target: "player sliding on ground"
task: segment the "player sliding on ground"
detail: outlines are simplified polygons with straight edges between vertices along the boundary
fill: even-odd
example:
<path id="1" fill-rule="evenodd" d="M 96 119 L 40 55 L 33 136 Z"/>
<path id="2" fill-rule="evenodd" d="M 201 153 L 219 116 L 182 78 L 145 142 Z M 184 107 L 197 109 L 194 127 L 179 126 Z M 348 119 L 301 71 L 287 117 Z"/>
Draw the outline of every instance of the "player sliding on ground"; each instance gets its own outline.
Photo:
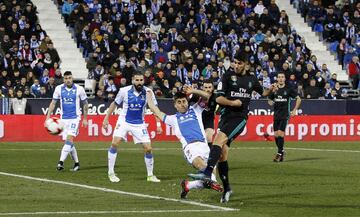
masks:
<path id="1" fill-rule="evenodd" d="M 181 92 L 176 93 L 174 97 L 174 106 L 178 112 L 173 115 L 167 115 L 161 111 L 153 102 L 151 99 L 154 97 L 151 91 L 147 92 L 148 105 L 152 112 L 166 124 L 174 128 L 176 136 L 182 144 L 183 152 L 187 162 L 200 171 L 204 170 L 206 167 L 209 154 L 209 148 L 207 143 L 204 129 L 202 123 L 202 115 L 206 102 L 210 95 L 204 91 L 196 90 L 187 86 L 183 88 L 187 94 L 192 94 L 199 95 L 201 98 L 199 102 L 189 107 L 187 95 Z M 222 193 L 223 190 L 221 186 L 214 181 L 210 181 L 205 185 L 203 181 L 199 180 L 193 181 L 182 180 L 181 185 L 182 187 L 181 198 L 186 198 L 189 191 L 193 189 L 211 188 Z"/>
<path id="2" fill-rule="evenodd" d="M 140 73 L 134 73 L 132 79 L 133 84 L 120 89 L 115 99 L 111 104 L 103 121 L 103 128 L 107 129 L 109 122 L 109 117 L 114 111 L 116 107 L 122 105 L 122 112 L 120 114 L 113 133 L 113 138 L 111 146 L 108 151 L 108 177 L 111 182 L 118 182 L 121 180 L 115 175 L 114 168 L 117 156 L 117 148 L 122 140 L 127 140 L 127 135 L 129 132 L 132 134 L 135 144 L 142 144 L 144 151 L 144 159 L 147 170 L 147 182 L 161 182 L 153 173 L 154 160 L 153 156 L 151 143 L 146 124 L 145 125 L 144 118 L 146 105 L 150 100 L 153 104 L 157 104 L 155 97 L 146 100 L 146 91 L 152 91 L 148 88 L 143 86 L 144 84 L 144 76 Z M 158 134 L 162 133 L 160 122 L 157 122 L 157 132 Z"/>

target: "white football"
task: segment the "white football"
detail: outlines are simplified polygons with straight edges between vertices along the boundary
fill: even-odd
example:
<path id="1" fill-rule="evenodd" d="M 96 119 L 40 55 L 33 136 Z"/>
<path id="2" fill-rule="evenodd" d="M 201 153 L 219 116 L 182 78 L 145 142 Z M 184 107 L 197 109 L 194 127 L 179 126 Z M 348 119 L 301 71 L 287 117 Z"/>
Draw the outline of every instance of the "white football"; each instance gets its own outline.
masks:
<path id="1" fill-rule="evenodd" d="M 47 120 L 46 119 L 45 125 L 46 129 L 49 133 L 53 135 L 57 135 L 61 133 L 62 132 L 64 128 L 64 124 L 63 123 L 59 118 L 55 117 L 52 117 Z"/>

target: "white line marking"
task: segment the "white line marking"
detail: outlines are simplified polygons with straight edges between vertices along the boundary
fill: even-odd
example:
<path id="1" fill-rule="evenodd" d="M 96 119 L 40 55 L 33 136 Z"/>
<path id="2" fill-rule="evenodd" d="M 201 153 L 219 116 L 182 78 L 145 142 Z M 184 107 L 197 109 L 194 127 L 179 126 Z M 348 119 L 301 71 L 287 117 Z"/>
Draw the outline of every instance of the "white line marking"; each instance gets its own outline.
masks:
<path id="1" fill-rule="evenodd" d="M 63 215 L 84 214 L 110 214 L 131 213 L 178 213 L 199 212 L 222 212 L 225 210 L 220 210 L 209 209 L 205 210 L 147 210 L 141 211 L 133 210 L 135 211 L 128 210 L 130 211 L 81 211 L 61 212 L 63 211 L 55 212 L 21 212 L 15 213 L 17 212 L 11 213 L 0 213 L 0 216 L 4 216 L 19 215 L 23 216 L 24 215 Z"/>
<path id="2" fill-rule="evenodd" d="M 47 179 L 34 177 L 15 174 L 3 172 L 0 172 L 0 175 L 8 176 L 38 181 L 52 183 L 78 187 L 88 189 L 97 190 L 105 192 L 110 192 L 124 195 L 128 195 L 138 197 L 152 199 L 169 201 L 192 205 L 197 206 L 210 208 L 225 211 L 237 211 L 238 209 L 229 208 L 207 204 L 191 201 L 182 200 L 178 199 L 155 196 L 137 193 L 122 191 L 118 190 L 99 187 L 93 186 L 74 183 L 62 181 L 54 180 Z"/>
<path id="3" fill-rule="evenodd" d="M 289 150 L 302 151 L 315 151 L 333 152 L 354 153 L 360 153 L 360 150 L 351 150 L 331 149 L 324 149 L 304 148 L 294 148 L 288 147 L 285 149 Z M 234 148 L 229 148 L 232 150 L 272 150 L 276 148 L 271 147 L 236 147 Z M 45 148 L 38 149 L 34 148 L 34 149 L 6 149 L 1 149 L 0 147 L 0 150 L 7 151 L 58 151 L 62 149 L 43 149 Z M 83 149 L 79 148 L 78 151 L 104 151 L 109 150 L 106 148 L 87 148 Z M 180 148 L 153 148 L 153 150 L 157 151 L 176 150 L 183 150 Z M 143 150 L 140 148 L 119 148 L 119 150 L 130 151 L 134 151 Z"/>

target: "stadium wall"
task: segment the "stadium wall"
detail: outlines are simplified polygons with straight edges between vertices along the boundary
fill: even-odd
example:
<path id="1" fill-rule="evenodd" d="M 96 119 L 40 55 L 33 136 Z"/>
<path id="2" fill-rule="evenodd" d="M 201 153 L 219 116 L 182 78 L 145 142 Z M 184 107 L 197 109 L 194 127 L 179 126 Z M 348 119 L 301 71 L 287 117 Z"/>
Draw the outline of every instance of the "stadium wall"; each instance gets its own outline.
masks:
<path id="1" fill-rule="evenodd" d="M 293 117 L 290 121 L 286 131 L 287 137 L 287 141 L 360 141 L 360 115 L 306 115 Z M 45 115 L 0 115 L 0 142 L 24 142 L 55 141 L 61 141 L 61 136 L 53 136 L 47 133 L 43 126 L 45 119 Z M 111 142 L 112 134 L 117 119 L 117 115 L 112 115 L 110 119 L 110 127 L 106 130 L 101 127 L 104 116 L 100 115 L 91 115 L 89 118 L 89 124 L 88 128 L 80 127 L 80 133 L 75 141 L 102 141 Z M 243 133 L 236 139 L 242 141 L 261 141 L 268 140 L 273 134 L 272 124 L 273 116 L 256 116 L 254 115 L 249 117 L 247 125 Z M 150 115 L 146 115 L 146 121 L 149 125 L 149 134 L 154 141 L 177 141 L 173 131 L 169 126 L 162 125 L 164 131 L 162 135 L 156 135 L 156 125 L 154 116 Z M 131 140 L 131 135 L 128 139 Z"/>

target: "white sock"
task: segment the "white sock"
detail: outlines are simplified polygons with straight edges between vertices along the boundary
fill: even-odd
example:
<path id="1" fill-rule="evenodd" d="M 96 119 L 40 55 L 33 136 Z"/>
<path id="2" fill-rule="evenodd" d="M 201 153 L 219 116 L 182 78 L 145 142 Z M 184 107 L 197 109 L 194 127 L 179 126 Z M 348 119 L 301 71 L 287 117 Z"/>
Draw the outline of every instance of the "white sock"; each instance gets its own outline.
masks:
<path id="1" fill-rule="evenodd" d="M 61 152 L 60 161 L 64 162 L 66 159 L 69 153 L 70 153 L 73 146 L 73 144 L 69 141 L 65 141 L 65 143 L 63 147 Z"/>
<path id="2" fill-rule="evenodd" d="M 216 177 L 214 173 L 212 173 L 211 176 L 211 180 L 217 182 L 217 181 Z"/>
<path id="3" fill-rule="evenodd" d="M 79 161 L 76 148 L 75 147 L 74 145 L 71 150 L 71 156 L 75 163 L 78 163 Z"/>
<path id="4" fill-rule="evenodd" d="M 117 154 L 117 149 L 112 147 L 110 147 L 108 151 L 108 172 L 109 174 L 114 173 L 114 168 L 116 160 Z"/>
<path id="5" fill-rule="evenodd" d="M 188 182 L 188 186 L 189 190 L 192 189 L 202 189 L 204 187 L 203 183 L 204 182 L 200 180 L 196 180 L 194 181 L 190 181 Z"/>
<path id="6" fill-rule="evenodd" d="M 146 153 L 144 157 L 144 159 L 147 171 L 147 175 L 149 176 L 153 176 L 153 171 L 154 159 L 152 153 Z"/>

